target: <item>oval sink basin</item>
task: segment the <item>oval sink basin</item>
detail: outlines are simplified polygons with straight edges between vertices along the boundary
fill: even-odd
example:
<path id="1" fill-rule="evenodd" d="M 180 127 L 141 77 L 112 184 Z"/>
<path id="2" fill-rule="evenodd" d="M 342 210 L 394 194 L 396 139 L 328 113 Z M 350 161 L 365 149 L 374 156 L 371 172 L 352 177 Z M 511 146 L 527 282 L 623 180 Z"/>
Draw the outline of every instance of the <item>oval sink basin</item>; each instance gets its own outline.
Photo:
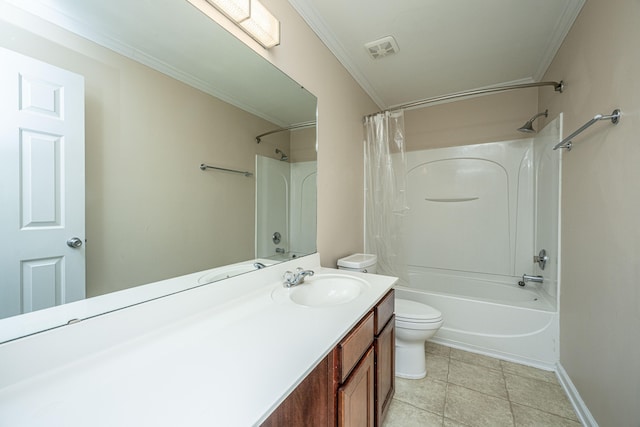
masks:
<path id="1" fill-rule="evenodd" d="M 358 297 L 368 285 L 367 281 L 349 276 L 336 274 L 320 274 L 318 275 L 306 278 L 305 283 L 289 288 L 282 287 L 274 291 L 273 299 L 279 299 L 277 294 L 285 294 L 289 300 L 296 304 L 311 307 L 324 307 L 340 305 L 351 301 Z"/>

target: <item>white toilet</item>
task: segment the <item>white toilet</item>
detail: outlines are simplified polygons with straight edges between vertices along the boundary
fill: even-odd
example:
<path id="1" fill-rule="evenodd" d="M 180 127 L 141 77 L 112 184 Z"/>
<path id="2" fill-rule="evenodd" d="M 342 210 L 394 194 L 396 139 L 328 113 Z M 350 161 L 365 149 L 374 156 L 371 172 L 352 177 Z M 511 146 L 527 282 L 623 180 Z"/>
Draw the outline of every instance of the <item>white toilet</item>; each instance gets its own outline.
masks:
<path id="1" fill-rule="evenodd" d="M 425 304 L 395 297 L 395 337 L 396 345 L 395 368 L 396 376 L 411 379 L 419 379 L 426 377 L 426 364 L 425 341 L 433 336 L 443 324 L 443 320 L 441 312 Z M 338 260 L 338 268 L 347 270 L 374 273 L 376 272 L 377 256 L 370 254 L 355 254 Z"/>
<path id="2" fill-rule="evenodd" d="M 425 304 L 395 297 L 395 334 L 396 348 L 395 371 L 397 377 L 412 379 L 419 379 L 426 377 L 426 364 L 425 341 L 433 336 L 443 324 L 443 320 L 441 312 Z"/>

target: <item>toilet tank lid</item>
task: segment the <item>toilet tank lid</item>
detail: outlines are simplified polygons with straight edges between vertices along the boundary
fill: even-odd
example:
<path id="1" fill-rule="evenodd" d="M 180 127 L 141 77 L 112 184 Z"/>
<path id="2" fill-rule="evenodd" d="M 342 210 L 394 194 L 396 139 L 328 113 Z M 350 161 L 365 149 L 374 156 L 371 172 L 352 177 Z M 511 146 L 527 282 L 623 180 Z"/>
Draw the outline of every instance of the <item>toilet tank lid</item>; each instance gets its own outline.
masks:
<path id="1" fill-rule="evenodd" d="M 368 254 L 356 253 L 338 260 L 337 265 L 342 267 L 351 268 L 362 268 L 369 267 L 377 263 L 377 256 L 374 254 Z"/>
<path id="2" fill-rule="evenodd" d="M 442 318 L 442 313 L 433 307 L 414 301 L 395 298 L 395 308 L 396 318 L 403 319 L 430 320 L 436 320 Z"/>

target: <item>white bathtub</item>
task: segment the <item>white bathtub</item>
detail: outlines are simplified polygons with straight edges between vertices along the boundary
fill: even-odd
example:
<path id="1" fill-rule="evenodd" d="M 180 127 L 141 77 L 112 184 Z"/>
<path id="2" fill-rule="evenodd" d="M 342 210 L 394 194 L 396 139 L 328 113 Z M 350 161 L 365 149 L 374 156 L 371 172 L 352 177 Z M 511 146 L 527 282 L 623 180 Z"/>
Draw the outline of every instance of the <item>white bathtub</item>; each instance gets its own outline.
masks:
<path id="1" fill-rule="evenodd" d="M 396 297 L 421 302 L 431 306 L 442 312 L 444 324 L 432 341 L 546 369 L 553 369 L 558 360 L 558 351 L 556 339 L 558 335 L 558 314 L 555 309 L 553 299 L 539 290 L 536 284 L 528 284 L 524 289 L 514 283 L 490 281 L 479 278 L 434 273 L 426 269 L 410 269 L 410 286 L 396 286 Z"/>

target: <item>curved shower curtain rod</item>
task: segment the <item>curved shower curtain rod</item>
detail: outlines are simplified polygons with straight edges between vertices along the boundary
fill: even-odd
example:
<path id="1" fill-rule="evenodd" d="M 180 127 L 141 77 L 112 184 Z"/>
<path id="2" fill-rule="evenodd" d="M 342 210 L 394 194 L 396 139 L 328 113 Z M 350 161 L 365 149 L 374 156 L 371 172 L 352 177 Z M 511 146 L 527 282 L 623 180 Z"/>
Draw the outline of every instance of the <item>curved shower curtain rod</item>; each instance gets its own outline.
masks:
<path id="1" fill-rule="evenodd" d="M 256 136 L 256 143 L 260 144 L 262 136 L 263 137 L 274 133 L 276 133 L 289 130 L 300 129 L 314 126 L 316 125 L 316 121 L 307 121 L 309 122 L 304 122 L 292 125 L 274 130 L 260 134 L 260 135 Z"/>
<path id="2" fill-rule="evenodd" d="M 438 102 L 470 96 L 520 89 L 545 86 L 553 86 L 555 91 L 562 93 L 564 88 L 564 84 L 562 80 L 560 82 L 550 81 L 518 84 L 466 91 L 419 100 L 387 109 L 371 115 L 365 116 L 365 118 L 370 117 L 383 112 L 392 112 L 421 106 Z"/>

